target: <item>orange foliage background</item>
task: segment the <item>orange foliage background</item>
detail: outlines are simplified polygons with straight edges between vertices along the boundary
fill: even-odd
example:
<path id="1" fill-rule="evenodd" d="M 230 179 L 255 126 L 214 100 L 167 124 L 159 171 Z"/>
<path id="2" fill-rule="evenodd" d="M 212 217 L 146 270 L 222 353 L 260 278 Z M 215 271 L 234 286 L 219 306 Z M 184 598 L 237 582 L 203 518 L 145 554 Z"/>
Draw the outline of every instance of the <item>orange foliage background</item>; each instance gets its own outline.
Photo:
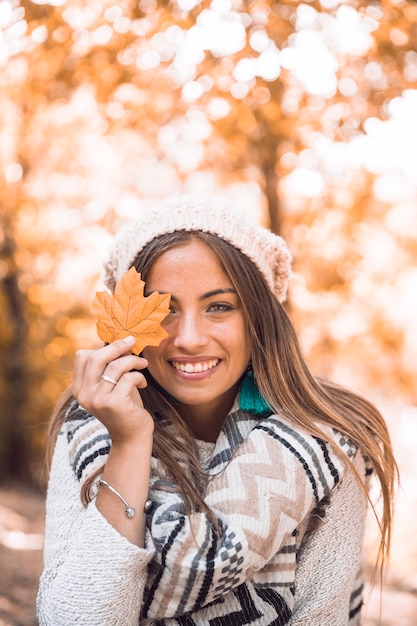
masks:
<path id="1" fill-rule="evenodd" d="M 287 307 L 299 331 L 304 350 L 314 369 L 369 396 L 387 415 L 403 475 L 391 575 L 398 587 L 417 590 L 417 548 L 408 539 L 415 530 L 417 491 L 415 479 L 417 340 L 417 213 L 416 206 L 417 176 L 417 3 L 404 0 L 293 1 L 193 0 L 169 1 L 49 0 L 4 0 L 0 4 L 0 302 L 2 314 L 0 320 L 0 473 L 3 481 L 27 481 L 44 486 L 43 457 L 46 421 L 53 405 L 69 381 L 74 350 L 99 345 L 90 305 L 94 291 L 101 286 L 101 263 L 114 232 L 153 203 L 175 191 L 226 192 L 245 211 L 286 238 L 294 257 L 294 275 Z"/>

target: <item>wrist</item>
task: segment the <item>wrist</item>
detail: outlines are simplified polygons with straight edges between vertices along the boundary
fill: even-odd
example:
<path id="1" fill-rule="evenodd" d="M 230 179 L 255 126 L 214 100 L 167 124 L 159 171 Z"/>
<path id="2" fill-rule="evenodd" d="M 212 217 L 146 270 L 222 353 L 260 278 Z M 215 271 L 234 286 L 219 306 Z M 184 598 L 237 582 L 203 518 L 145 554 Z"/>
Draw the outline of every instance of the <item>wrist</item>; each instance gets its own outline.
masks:
<path id="1" fill-rule="evenodd" d="M 132 458 L 130 457 L 141 458 L 149 455 L 149 458 L 152 452 L 153 442 L 153 431 L 144 433 L 139 436 L 137 435 L 126 438 L 112 438 L 110 454 L 111 457 Z"/>
<path id="2" fill-rule="evenodd" d="M 100 486 L 103 485 L 108 489 L 122 502 L 125 507 L 125 513 L 127 518 L 131 519 L 135 516 L 137 511 L 134 507 L 130 506 L 121 493 L 116 490 L 113 486 L 103 479 L 100 479 L 99 482 Z M 148 513 L 152 507 L 153 502 L 149 499 L 147 499 L 143 507 L 143 513 Z"/>
<path id="3" fill-rule="evenodd" d="M 144 423 L 139 425 L 135 424 L 127 424 L 126 427 L 121 428 L 115 420 L 112 426 L 110 434 L 112 442 L 112 446 L 122 449 L 132 449 L 144 447 L 152 445 L 154 430 L 154 420 L 149 416 L 149 420 Z"/>

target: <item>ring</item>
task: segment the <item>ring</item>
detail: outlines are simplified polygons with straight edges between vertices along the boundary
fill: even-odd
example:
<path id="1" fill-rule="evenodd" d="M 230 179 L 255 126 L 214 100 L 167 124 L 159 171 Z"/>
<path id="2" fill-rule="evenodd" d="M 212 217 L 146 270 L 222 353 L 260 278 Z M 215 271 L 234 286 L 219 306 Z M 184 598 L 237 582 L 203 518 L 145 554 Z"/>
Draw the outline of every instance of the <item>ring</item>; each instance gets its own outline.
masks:
<path id="1" fill-rule="evenodd" d="M 101 374 L 101 379 L 114 385 L 117 385 L 117 381 L 103 374 L 102 376 Z"/>

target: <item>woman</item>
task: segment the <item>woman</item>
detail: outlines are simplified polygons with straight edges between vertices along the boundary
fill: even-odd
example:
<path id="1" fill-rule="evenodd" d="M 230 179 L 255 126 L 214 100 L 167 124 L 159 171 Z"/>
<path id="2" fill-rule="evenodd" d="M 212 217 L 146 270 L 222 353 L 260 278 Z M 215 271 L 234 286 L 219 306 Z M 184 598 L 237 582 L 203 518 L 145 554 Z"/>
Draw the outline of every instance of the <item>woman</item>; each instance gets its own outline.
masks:
<path id="1" fill-rule="evenodd" d="M 132 354 L 133 338 L 126 337 L 95 351 L 78 351 L 74 365 L 72 392 L 56 413 L 51 436 L 55 447 L 48 490 L 44 566 L 38 597 L 39 624 L 70 625 L 249 625 L 338 626 L 358 624 L 362 605 L 361 557 L 367 501 L 368 477 L 372 471 L 379 481 L 384 504 L 381 520 L 381 562 L 388 556 L 395 463 L 386 426 L 378 411 L 363 399 L 331 383 L 314 378 L 305 364 L 292 326 L 282 306 L 290 277 L 290 256 L 283 239 L 243 219 L 242 215 L 221 201 L 203 197 L 176 196 L 156 207 L 118 237 L 106 266 L 106 283 L 111 292 L 131 265 L 140 273 L 148 293 L 171 294 L 169 313 L 161 325 L 168 335 L 158 346 L 146 347 L 140 357 Z"/>

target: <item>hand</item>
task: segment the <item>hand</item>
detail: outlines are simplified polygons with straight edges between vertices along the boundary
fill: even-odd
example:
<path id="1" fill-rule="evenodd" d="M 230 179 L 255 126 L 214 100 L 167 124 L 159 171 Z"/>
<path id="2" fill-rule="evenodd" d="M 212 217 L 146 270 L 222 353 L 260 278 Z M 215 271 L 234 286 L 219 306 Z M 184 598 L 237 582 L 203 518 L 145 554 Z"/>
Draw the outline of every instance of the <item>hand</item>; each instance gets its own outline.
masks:
<path id="1" fill-rule="evenodd" d="M 108 429 L 113 445 L 131 443 L 153 434 L 154 424 L 151 415 L 144 409 L 141 397 L 138 389 L 146 387 L 147 382 L 141 371 L 148 366 L 146 359 L 133 355 L 131 351 L 135 339 L 129 337 L 115 342 L 97 350 L 78 350 L 75 356 L 73 371 L 72 393 L 79 403 L 102 422 Z M 116 383 L 110 382 L 102 377 L 108 377 Z"/>

